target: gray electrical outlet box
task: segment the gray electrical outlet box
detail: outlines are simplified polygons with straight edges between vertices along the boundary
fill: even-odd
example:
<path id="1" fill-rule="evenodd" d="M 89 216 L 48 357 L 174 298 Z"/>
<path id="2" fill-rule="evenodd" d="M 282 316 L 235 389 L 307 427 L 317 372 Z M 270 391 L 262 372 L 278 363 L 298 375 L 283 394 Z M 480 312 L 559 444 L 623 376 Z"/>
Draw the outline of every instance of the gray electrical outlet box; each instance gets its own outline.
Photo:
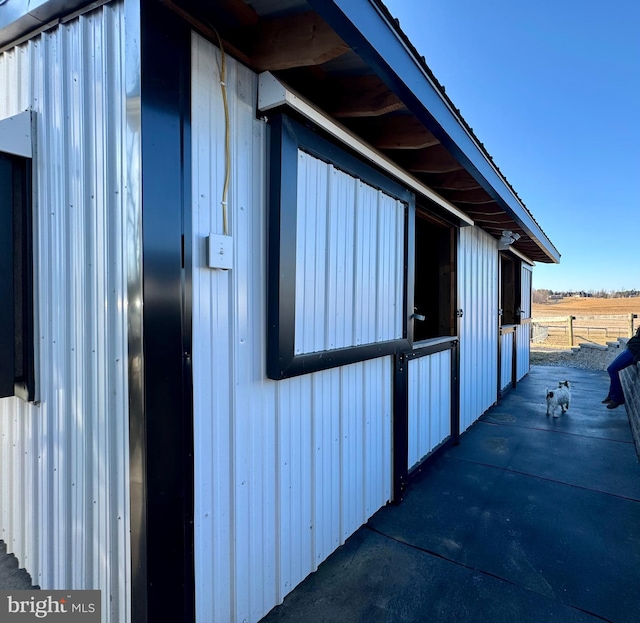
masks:
<path id="1" fill-rule="evenodd" d="M 228 270 L 232 268 L 233 252 L 233 240 L 231 236 L 211 233 L 207 239 L 207 267 Z"/>

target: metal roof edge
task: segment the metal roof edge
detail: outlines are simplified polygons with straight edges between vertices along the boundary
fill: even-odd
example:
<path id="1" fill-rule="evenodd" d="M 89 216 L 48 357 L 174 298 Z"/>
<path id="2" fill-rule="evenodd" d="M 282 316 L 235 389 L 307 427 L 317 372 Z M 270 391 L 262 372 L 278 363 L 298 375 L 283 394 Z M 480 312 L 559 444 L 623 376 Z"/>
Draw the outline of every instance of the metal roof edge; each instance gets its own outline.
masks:
<path id="1" fill-rule="evenodd" d="M 306 0 L 329 24 L 374 70 L 378 75 L 412 112 L 468 169 L 485 189 L 538 246 L 553 263 L 559 263 L 560 254 L 486 154 L 450 102 L 443 94 L 425 66 L 409 47 L 390 18 L 388 11 L 376 0 Z"/>
<path id="2" fill-rule="evenodd" d="M 40 30 L 54 20 L 74 14 L 88 5 L 94 5 L 99 6 L 107 1 L 97 2 L 85 0 L 8 0 L 2 7 L 0 14 L 0 49 L 5 48 L 19 41 L 29 34 Z"/>

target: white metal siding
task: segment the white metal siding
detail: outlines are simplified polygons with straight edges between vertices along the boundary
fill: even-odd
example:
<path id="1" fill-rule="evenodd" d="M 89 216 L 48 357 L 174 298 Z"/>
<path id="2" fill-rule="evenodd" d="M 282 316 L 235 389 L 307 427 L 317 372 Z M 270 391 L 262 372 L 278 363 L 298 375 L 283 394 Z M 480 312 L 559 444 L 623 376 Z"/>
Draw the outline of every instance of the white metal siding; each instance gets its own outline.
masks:
<path id="1" fill-rule="evenodd" d="M 402 337 L 404 232 L 404 204 L 329 164 L 299 150 L 298 155 L 298 202 L 296 248 L 295 354 L 303 354 L 394 339 Z"/>
<path id="2" fill-rule="evenodd" d="M 524 321 L 531 318 L 532 276 L 532 267 L 523 263 L 521 271 L 521 320 L 523 324 L 518 325 L 517 332 L 517 380 L 521 379 L 528 373 L 530 366 L 530 334 L 531 326 L 529 322 Z"/>
<path id="3" fill-rule="evenodd" d="M 229 96 L 232 146 L 229 224 L 234 243 L 233 268 L 228 271 L 205 269 L 205 239 L 209 232 L 221 232 L 220 202 L 224 175 L 224 118 L 219 83 L 219 55 L 216 47 L 194 34 L 192 51 L 193 205 L 194 248 L 193 295 L 194 374 L 196 607 L 198 621 L 227 623 L 259 620 L 391 497 L 391 461 L 392 358 L 386 357 L 276 382 L 266 378 L 266 187 L 268 126 L 255 118 L 257 76 L 234 60 L 228 58 L 226 83 Z"/>
<path id="4" fill-rule="evenodd" d="M 463 316 L 460 322 L 460 431 L 464 431 L 495 402 L 497 385 L 498 313 L 498 264 L 497 241 L 478 227 L 467 227 L 460 230 L 458 260 L 458 294 L 459 306 L 463 311 Z"/>
<path id="5" fill-rule="evenodd" d="M 500 365 L 501 363 L 500 388 L 503 389 L 512 382 L 513 366 L 513 346 L 515 334 L 513 331 L 509 333 L 505 333 L 500 336 L 501 348 L 501 354 Z"/>
<path id="6" fill-rule="evenodd" d="M 34 164 L 34 209 L 36 356 L 37 405 L 9 399 L 0 400 L 0 427 L 2 443 L 2 486 L 0 492 L 1 537 L 41 587 L 55 589 L 102 589 L 103 621 L 128 621 L 129 615 L 130 557 L 129 552 L 127 318 L 125 245 L 130 236 L 123 205 L 128 190 L 124 169 L 125 144 L 124 42 L 123 3 L 115 2 L 35 37 L 30 41 L 0 55 L 0 119 L 31 108 L 37 114 L 37 140 Z"/>
<path id="7" fill-rule="evenodd" d="M 408 432 L 408 469 L 414 466 L 451 434 L 451 350 L 410 360 L 408 364 L 409 384 Z"/>

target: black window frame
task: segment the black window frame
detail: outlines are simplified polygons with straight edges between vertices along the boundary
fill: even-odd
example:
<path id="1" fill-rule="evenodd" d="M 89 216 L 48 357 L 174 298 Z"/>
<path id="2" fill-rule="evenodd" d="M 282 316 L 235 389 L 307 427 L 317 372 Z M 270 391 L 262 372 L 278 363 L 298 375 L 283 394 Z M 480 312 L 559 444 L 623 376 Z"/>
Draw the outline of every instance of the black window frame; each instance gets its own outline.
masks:
<path id="1" fill-rule="evenodd" d="M 33 401 L 35 393 L 34 352 L 33 269 L 32 176 L 32 159 L 0 151 L 0 353 L 0 397 L 16 396 L 26 401 Z"/>
<path id="2" fill-rule="evenodd" d="M 268 236 L 267 347 L 267 377 L 278 380 L 392 354 L 410 349 L 413 341 L 411 316 L 413 299 L 415 197 L 413 193 L 380 171 L 323 136 L 316 129 L 303 124 L 283 113 L 270 117 L 270 179 Z M 295 354 L 295 304 L 297 188 L 298 149 L 326 162 L 405 203 L 404 230 L 403 311 L 402 338 L 304 354 Z"/>

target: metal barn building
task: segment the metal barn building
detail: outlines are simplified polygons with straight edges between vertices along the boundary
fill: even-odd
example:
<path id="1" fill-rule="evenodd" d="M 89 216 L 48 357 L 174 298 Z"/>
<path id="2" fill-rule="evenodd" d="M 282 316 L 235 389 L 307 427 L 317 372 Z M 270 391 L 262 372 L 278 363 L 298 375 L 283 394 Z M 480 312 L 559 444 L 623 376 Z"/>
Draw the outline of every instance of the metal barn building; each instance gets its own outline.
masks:
<path id="1" fill-rule="evenodd" d="M 0 536 L 42 589 L 101 589 L 104 622 L 257 622 L 383 505 L 400 499 L 413 469 L 448 446 L 528 371 L 532 268 L 535 262 L 558 262 L 560 256 L 498 169 L 380 0 L 97 0 L 5 0 L 0 7 L 0 456 Z"/>

